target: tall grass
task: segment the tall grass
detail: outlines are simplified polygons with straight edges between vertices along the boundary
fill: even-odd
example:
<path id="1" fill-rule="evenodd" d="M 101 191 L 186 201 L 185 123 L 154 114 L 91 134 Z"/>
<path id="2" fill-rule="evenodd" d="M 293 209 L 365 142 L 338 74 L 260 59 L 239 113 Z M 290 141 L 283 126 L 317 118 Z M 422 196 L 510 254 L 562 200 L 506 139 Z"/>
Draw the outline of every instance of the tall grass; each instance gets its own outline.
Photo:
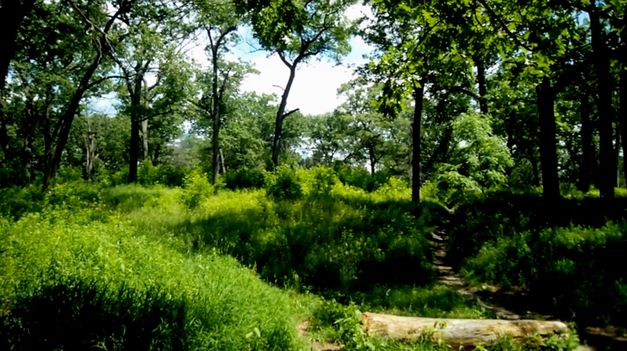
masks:
<path id="1" fill-rule="evenodd" d="M 289 301 L 283 293 L 266 285 L 251 272 L 230 258 L 213 254 L 188 256 L 170 247 L 172 238 L 157 240 L 141 235 L 130 223 L 116 220 L 106 223 L 91 220 L 90 210 L 68 212 L 54 210 L 26 216 L 14 224 L 3 221 L 2 227 L 0 284 L 3 349 L 39 349 L 43 345 L 49 349 L 78 349 L 92 347 L 121 350 L 150 349 L 205 349 L 242 350 L 293 349 L 298 347 Z"/>

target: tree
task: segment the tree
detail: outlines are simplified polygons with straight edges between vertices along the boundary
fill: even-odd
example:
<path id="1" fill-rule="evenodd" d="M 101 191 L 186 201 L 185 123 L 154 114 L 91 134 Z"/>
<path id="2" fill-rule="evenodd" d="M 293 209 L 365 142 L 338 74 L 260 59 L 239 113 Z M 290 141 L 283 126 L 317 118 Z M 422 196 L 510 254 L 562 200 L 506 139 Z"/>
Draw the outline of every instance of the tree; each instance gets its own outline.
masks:
<path id="1" fill-rule="evenodd" d="M 251 20 L 255 35 L 263 48 L 271 52 L 275 52 L 289 70 L 289 76 L 281 97 L 280 103 L 276 115 L 274 133 L 272 144 L 272 167 L 276 168 L 279 163 L 279 153 L 281 146 L 284 120 L 298 109 L 286 112 L 288 98 L 299 65 L 307 60 L 321 56 L 329 56 L 337 60 L 351 50 L 348 41 L 355 25 L 349 22 L 343 14 L 347 7 L 354 3 L 354 0 L 314 0 L 310 1 L 294 0 L 238 0 L 238 4 L 247 12 Z"/>
<path id="2" fill-rule="evenodd" d="M 211 163 L 212 183 L 217 183 L 220 168 L 220 132 L 226 116 L 225 106 L 226 94 L 233 92 L 235 86 L 239 84 L 248 70 L 246 65 L 223 61 L 223 56 L 236 41 L 237 35 L 236 31 L 243 20 L 242 16 L 238 15 L 235 8 L 235 4 L 231 1 L 216 2 L 207 0 L 200 0 L 195 2 L 198 13 L 198 26 L 204 30 L 208 39 L 208 44 L 205 49 L 208 54 L 211 67 L 211 72 L 205 78 L 208 88 L 198 105 L 207 115 L 208 120 L 211 121 L 212 140 L 211 145 L 212 152 Z"/>
<path id="3" fill-rule="evenodd" d="M 411 161 L 412 201 L 417 204 L 420 198 L 422 151 L 421 146 L 423 107 L 428 85 L 439 75 L 449 74 L 462 84 L 452 83 L 442 87 L 464 93 L 470 93 L 469 89 L 463 85 L 464 78 L 470 71 L 467 56 L 462 54 L 458 27 L 452 24 L 451 13 L 457 13 L 457 7 L 447 2 L 443 5 L 430 1 L 420 3 L 406 2 L 398 3 L 385 0 L 371 1 L 375 12 L 375 18 L 366 31 L 366 38 L 378 48 L 377 59 L 372 61 L 365 70 L 372 81 L 383 81 L 379 103 L 379 110 L 386 115 L 394 116 L 405 107 L 402 103 L 410 96 L 413 102 L 412 143 Z M 440 44 L 445 41 L 450 45 L 446 48 L 441 48 Z"/>
<path id="4" fill-rule="evenodd" d="M 182 18 L 183 10 L 174 3 L 166 1 L 148 3 L 137 6 L 125 17 L 128 28 L 125 42 L 117 47 L 113 57 L 121 73 L 121 82 L 128 97 L 122 99 L 124 107 L 130 118 L 130 138 L 128 183 L 137 182 L 137 177 L 140 146 L 140 139 L 143 139 L 144 159 L 149 155 L 149 121 L 158 117 L 174 114 L 177 107 L 184 99 L 186 86 L 185 79 L 191 75 L 177 48 L 188 35 L 188 29 Z"/>

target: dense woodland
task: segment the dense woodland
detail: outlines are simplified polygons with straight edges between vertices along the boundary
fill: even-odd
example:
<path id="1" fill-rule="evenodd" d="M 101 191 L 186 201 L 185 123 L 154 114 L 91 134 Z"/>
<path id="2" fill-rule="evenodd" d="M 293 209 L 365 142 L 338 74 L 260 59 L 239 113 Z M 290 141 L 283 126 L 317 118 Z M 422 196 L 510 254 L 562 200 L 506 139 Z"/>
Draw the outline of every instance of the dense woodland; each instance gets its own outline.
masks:
<path id="1" fill-rule="evenodd" d="M 475 300 L 437 281 L 432 235 L 446 238 L 447 263 L 477 290 L 514 296 L 527 308 L 571 323 L 572 333 L 547 339 L 512 340 L 504 337 L 477 350 L 573 349 L 586 340 L 586 327 L 611 327 L 619 339 L 627 326 L 627 50 L 627 1 L 463 0 L 429 1 L 347 0 L 0 0 L 0 133 L 0 350 L 197 350 L 301 350 L 328 341 L 349 350 L 449 350 L 448 346 L 428 336 L 410 343 L 370 337 L 360 328 L 360 310 L 430 317 L 493 318 L 497 316 Z M 321 59 L 341 64 L 358 36 L 373 48 L 353 79 L 338 90 L 344 102 L 329 114 L 305 115 L 289 103 L 291 89 L 302 65 Z M 278 56 L 286 68 L 280 96 L 245 92 L 241 82 L 261 69 L 234 54 L 249 33 L 260 50 Z M 199 45 L 204 51 L 203 63 L 189 53 Z M 359 5 L 364 16 L 353 18 L 346 14 Z M 112 107 L 105 113 L 94 108 L 108 101 Z M 304 320 L 309 325 L 305 334 L 298 331 Z M 316 99 L 315 82 L 311 82 L 311 99 Z"/>

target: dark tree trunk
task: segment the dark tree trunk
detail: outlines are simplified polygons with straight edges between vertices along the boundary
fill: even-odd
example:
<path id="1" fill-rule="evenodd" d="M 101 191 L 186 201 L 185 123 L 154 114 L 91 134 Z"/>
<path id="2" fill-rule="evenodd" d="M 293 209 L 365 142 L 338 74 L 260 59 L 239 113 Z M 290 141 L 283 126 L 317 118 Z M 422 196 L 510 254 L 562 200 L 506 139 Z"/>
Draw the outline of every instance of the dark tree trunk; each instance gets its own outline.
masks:
<path id="1" fill-rule="evenodd" d="M 7 76 L 10 63 L 15 54 L 16 48 L 16 40 L 19 29 L 25 17 L 29 15 L 33 8 L 35 0 L 0 0 L 0 19 L 3 29 L 0 38 L 0 92 L 4 91 Z"/>
<path id="2" fill-rule="evenodd" d="M 375 175 L 377 161 L 375 148 L 373 144 L 369 144 L 368 147 L 370 168 L 371 175 Z M 330 161 L 333 160 L 331 156 Z"/>
<path id="3" fill-rule="evenodd" d="M 279 155 L 281 147 L 282 140 L 282 136 L 283 122 L 286 115 L 285 111 L 289 94 L 295 77 L 296 71 L 296 62 L 290 66 L 290 74 L 285 88 L 283 92 L 280 104 L 277 113 L 275 123 L 275 129 L 273 138 L 272 151 L 272 165 L 273 169 L 277 168 L 279 164 Z"/>
<path id="4" fill-rule="evenodd" d="M 424 90 L 424 86 L 423 82 L 419 82 L 420 86 L 414 88 L 413 96 L 414 98 L 414 113 L 412 125 L 412 178 L 411 182 L 412 194 L 412 204 L 418 204 L 420 200 L 421 176 L 421 123 L 423 106 Z"/>
<path id="5" fill-rule="evenodd" d="M 477 70 L 477 80 L 479 92 L 479 99 L 480 109 L 481 113 L 486 114 L 488 113 L 488 107 L 486 99 L 487 91 L 485 66 L 483 60 L 476 58 L 475 62 Z"/>
<path id="6" fill-rule="evenodd" d="M 74 118 L 79 109 L 82 98 L 85 93 L 89 88 L 90 81 L 102 61 L 103 53 L 99 52 L 90 65 L 83 76 L 66 109 L 56 125 L 54 135 L 55 145 L 50 149 L 46 159 L 43 182 L 43 190 L 48 188 L 51 180 L 55 178 L 61 159 L 64 150 L 66 145 Z"/>
<path id="7" fill-rule="evenodd" d="M 596 166 L 595 153 L 595 148 L 593 142 L 593 136 L 594 128 L 591 120 L 589 100 L 586 98 L 581 101 L 580 109 L 581 123 L 581 128 L 580 133 L 582 144 L 582 159 L 581 164 L 579 185 L 578 188 L 582 191 L 587 192 L 594 180 L 594 175 Z"/>
<path id="8" fill-rule="evenodd" d="M 609 55 L 604 40 L 603 31 L 597 11 L 595 8 L 589 11 L 591 34 L 591 42 L 593 50 L 594 63 L 597 79 L 599 97 L 598 102 L 599 126 L 600 152 L 599 158 L 600 162 L 599 187 L 600 193 L 602 198 L 613 198 L 616 175 L 616 162 L 613 144 L 613 131 L 612 122 L 613 118 L 612 105 L 612 91 L 609 67 Z"/>
<path id="9" fill-rule="evenodd" d="M 554 111 L 554 107 L 555 93 L 551 85 L 549 78 L 545 77 L 541 83 L 536 88 L 538 109 L 540 130 L 540 160 L 542 172 L 542 176 L 543 196 L 547 202 L 554 202 L 558 200 L 560 196 L 557 159 L 556 136 L 556 123 Z"/>
<path id="10" fill-rule="evenodd" d="M 110 51 L 109 40 L 107 36 L 117 18 L 124 13 L 130 10 L 133 0 L 123 3 L 115 14 L 111 16 L 100 33 L 95 50 L 95 57 L 84 73 L 64 112 L 58 121 L 51 139 L 51 146 L 45 157 L 44 173 L 42 189 L 45 190 L 49 187 L 51 180 L 55 177 L 61 158 L 63 152 L 67 143 L 73 120 L 80 107 L 80 102 L 86 92 L 90 87 L 90 81 L 104 58 Z"/>
<path id="11" fill-rule="evenodd" d="M 220 97 L 218 94 L 218 80 L 219 66 L 218 55 L 219 45 L 212 45 L 212 64 L 213 68 L 212 85 L 212 113 L 213 111 L 212 122 L 212 183 L 217 184 L 220 167 L 219 160 L 219 154 L 220 148 L 219 141 L 219 137 L 221 125 L 221 114 Z"/>
<path id="12" fill-rule="evenodd" d="M 627 182 L 627 8 L 626 6 L 623 16 L 623 27 L 621 33 L 621 39 L 622 45 L 620 55 L 620 66 L 621 68 L 619 77 L 620 81 L 620 113 L 619 117 L 621 136 L 623 141 L 622 145 L 623 155 L 623 173 L 625 181 Z"/>
<path id="13" fill-rule="evenodd" d="M 127 87 L 130 97 L 130 111 L 131 127 L 130 134 L 129 157 L 129 162 L 128 183 L 136 183 L 138 179 L 138 171 L 139 153 L 141 138 L 142 119 L 143 115 L 140 110 L 141 106 L 141 96 L 144 72 L 141 68 L 142 66 L 147 68 L 148 65 L 143 66 L 140 61 L 135 68 L 136 76 L 134 77 L 132 82 L 127 79 Z"/>
<path id="14" fill-rule="evenodd" d="M 129 156 L 129 162 L 128 183 L 136 183 L 138 179 L 138 172 L 139 150 L 140 138 L 141 122 L 139 121 L 137 116 L 133 116 L 133 113 L 131 113 L 131 126 Z"/>

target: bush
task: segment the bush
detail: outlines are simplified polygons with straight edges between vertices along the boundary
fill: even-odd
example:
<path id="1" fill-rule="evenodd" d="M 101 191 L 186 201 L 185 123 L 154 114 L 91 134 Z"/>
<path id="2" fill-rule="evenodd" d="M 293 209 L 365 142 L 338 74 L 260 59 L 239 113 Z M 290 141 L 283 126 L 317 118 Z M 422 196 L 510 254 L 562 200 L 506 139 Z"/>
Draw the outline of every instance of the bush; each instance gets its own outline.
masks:
<path id="1" fill-rule="evenodd" d="M 531 297 L 540 304 L 549 308 L 565 318 L 575 318 L 582 321 L 604 323 L 610 322 L 627 325 L 623 285 L 627 278 L 627 273 L 622 266 L 617 266 L 627 249 L 627 222 L 619 225 L 610 224 L 598 229 L 579 227 L 558 228 L 527 232 L 508 237 L 499 238 L 495 243 L 489 242 L 483 245 L 476 256 L 470 258 L 464 268 L 480 280 L 498 284 L 506 288 L 516 286 L 529 289 Z"/>
<path id="2" fill-rule="evenodd" d="M 3 268 L 0 272 L 0 349 L 7 350 L 104 348 L 114 350 L 266 350 L 270 349 L 293 350 L 298 348 L 288 296 L 262 282 L 249 270 L 242 267 L 233 259 L 212 254 L 190 255 L 174 250 L 179 246 L 178 240 L 170 236 L 146 238 L 142 228 L 120 220 L 115 214 L 103 222 L 92 220 L 94 210 L 85 209 L 71 211 L 55 210 L 26 216 L 14 223 L 0 222 L 0 260 Z"/>
<path id="3" fill-rule="evenodd" d="M 183 192 L 181 198 L 182 203 L 189 208 L 192 209 L 196 208 L 202 201 L 210 196 L 214 190 L 212 185 L 209 182 L 207 175 L 197 170 L 195 170 L 186 176 L 184 183 Z"/>
<path id="4" fill-rule="evenodd" d="M 24 188 L 20 187 L 0 188 L 0 215 L 16 219 L 29 212 L 38 212 L 42 210 L 44 194 L 37 185 L 31 185 Z"/>
<path id="5" fill-rule="evenodd" d="M 277 172 L 270 182 L 267 189 L 267 194 L 274 199 L 283 200 L 295 200 L 301 198 L 303 194 L 301 186 L 295 172 L 289 168 L 281 167 Z"/>
<path id="6" fill-rule="evenodd" d="M 250 188 L 255 189 L 261 188 L 265 186 L 265 172 L 259 169 L 249 169 L 241 168 L 234 171 L 227 172 L 225 176 L 225 182 L 226 188 L 233 190 L 240 189 L 246 189 Z"/>

